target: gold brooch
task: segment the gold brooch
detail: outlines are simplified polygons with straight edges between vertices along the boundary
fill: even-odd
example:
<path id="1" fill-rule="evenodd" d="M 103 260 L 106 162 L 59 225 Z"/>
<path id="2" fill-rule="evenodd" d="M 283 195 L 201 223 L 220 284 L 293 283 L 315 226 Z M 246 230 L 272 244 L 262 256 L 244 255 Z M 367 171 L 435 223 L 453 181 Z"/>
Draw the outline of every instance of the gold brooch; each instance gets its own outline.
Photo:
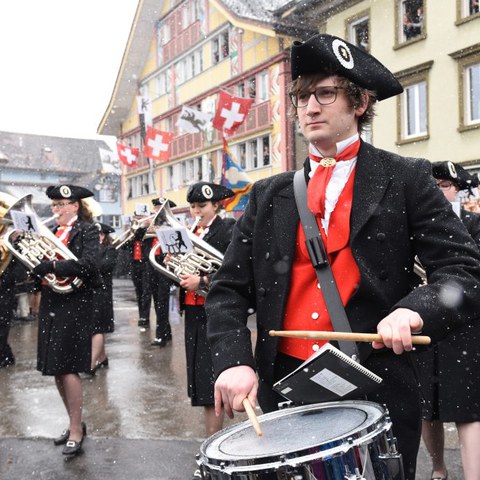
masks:
<path id="1" fill-rule="evenodd" d="M 320 161 L 320 165 L 324 167 L 331 167 L 335 166 L 336 162 L 335 158 L 329 157 L 325 157 Z"/>

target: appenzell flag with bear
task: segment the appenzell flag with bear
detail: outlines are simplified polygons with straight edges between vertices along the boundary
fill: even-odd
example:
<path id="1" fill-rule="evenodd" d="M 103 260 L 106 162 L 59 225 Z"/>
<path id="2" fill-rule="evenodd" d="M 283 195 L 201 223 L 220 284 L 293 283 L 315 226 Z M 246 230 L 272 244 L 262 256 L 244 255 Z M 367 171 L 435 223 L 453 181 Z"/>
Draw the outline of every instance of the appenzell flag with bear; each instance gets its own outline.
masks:
<path id="1" fill-rule="evenodd" d="M 235 195 L 224 200 L 223 204 L 226 211 L 244 211 L 248 202 L 253 183 L 243 169 L 233 161 L 226 139 L 223 136 L 223 154 L 222 177 L 222 184 L 233 191 Z"/>

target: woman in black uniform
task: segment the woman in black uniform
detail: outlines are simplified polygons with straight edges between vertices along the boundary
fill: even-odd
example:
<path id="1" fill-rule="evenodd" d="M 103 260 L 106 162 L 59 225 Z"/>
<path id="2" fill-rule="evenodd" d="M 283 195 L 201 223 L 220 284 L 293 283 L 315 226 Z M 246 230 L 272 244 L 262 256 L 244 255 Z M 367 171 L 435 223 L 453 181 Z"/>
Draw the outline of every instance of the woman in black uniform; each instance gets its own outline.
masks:
<path id="1" fill-rule="evenodd" d="M 102 282 L 96 267 L 99 242 L 98 229 L 91 222 L 91 215 L 81 199 L 93 196 L 92 192 L 82 187 L 71 185 L 49 186 L 45 192 L 52 201 L 51 206 L 53 212 L 58 215 L 56 219 L 58 225 L 53 231 L 56 237 L 76 256 L 77 260 L 62 260 L 44 261 L 34 268 L 33 272 L 41 278 L 52 272 L 59 278 L 79 277 L 83 284 L 69 293 L 56 293 L 43 280 L 39 316 L 37 368 L 44 375 L 54 376 L 57 388 L 66 408 L 69 418 L 69 427 L 54 441 L 55 446 L 65 444 L 62 454 L 67 455 L 76 455 L 81 449 L 83 440 L 86 433 L 86 427 L 82 420 L 83 394 L 79 373 L 91 370 L 91 346 L 93 306 L 92 301 L 93 288 Z"/>
<path id="2" fill-rule="evenodd" d="M 210 349 L 206 335 L 206 315 L 204 307 L 205 298 L 196 291 L 200 289 L 206 290 L 211 281 L 210 276 L 182 275 L 180 285 L 186 292 L 182 296 L 181 307 L 185 312 L 185 338 L 188 390 L 188 395 L 191 399 L 192 406 L 204 406 L 206 433 L 208 437 L 221 429 L 223 425 L 223 417 L 216 417 L 214 410 L 214 375 Z M 234 219 L 222 219 L 218 214 L 220 207 L 219 201 L 233 196 L 233 192 L 228 188 L 211 183 L 200 182 L 191 186 L 187 193 L 187 200 L 190 204 L 190 214 L 199 219 L 194 231 L 195 235 L 222 253 L 226 251 L 227 247 L 230 242 L 234 223 Z"/>
<path id="3" fill-rule="evenodd" d="M 426 401 L 422 429 L 422 436 L 432 459 L 432 480 L 447 480 L 447 470 L 444 457 L 444 422 L 455 422 L 459 438 L 465 480 L 477 479 L 480 471 L 480 457 L 477 452 L 480 441 L 480 383 L 478 379 L 478 363 L 480 359 L 480 336 L 478 326 L 467 325 L 453 332 L 450 336 L 434 345 L 432 349 L 417 354 L 423 393 Z M 468 190 L 468 173 L 460 166 L 448 161 L 432 163 L 432 174 L 447 199 L 451 202 L 455 202 L 459 190 Z M 480 215 L 461 209 L 457 212 L 476 244 L 480 247 Z"/>
<path id="4" fill-rule="evenodd" d="M 97 228 L 99 229 L 100 243 L 97 260 L 97 264 L 104 284 L 99 287 L 94 289 L 93 300 L 94 309 L 93 314 L 92 358 L 90 375 L 95 375 L 96 371 L 100 368 L 108 367 L 108 359 L 105 349 L 105 334 L 114 332 L 113 288 L 113 272 L 116 265 L 118 252 L 112 245 L 110 234 L 114 232 L 114 228 L 102 223 L 96 223 Z"/>

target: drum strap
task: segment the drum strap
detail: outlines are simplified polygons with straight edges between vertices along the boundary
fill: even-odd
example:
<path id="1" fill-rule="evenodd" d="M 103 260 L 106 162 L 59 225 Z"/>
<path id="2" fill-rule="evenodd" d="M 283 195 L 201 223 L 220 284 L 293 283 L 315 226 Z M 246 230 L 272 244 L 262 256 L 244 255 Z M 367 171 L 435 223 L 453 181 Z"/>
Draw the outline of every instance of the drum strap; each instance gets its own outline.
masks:
<path id="1" fill-rule="evenodd" d="M 307 186 L 303 169 L 296 172 L 294 178 L 294 188 L 295 198 L 306 240 L 306 246 L 312 263 L 315 270 L 332 325 L 335 331 L 342 332 L 351 332 L 351 328 L 329 263 L 327 254 L 318 226 L 315 216 L 308 208 L 307 203 Z M 356 343 L 352 342 L 338 341 L 339 349 L 353 359 L 359 361 L 359 355 Z"/>

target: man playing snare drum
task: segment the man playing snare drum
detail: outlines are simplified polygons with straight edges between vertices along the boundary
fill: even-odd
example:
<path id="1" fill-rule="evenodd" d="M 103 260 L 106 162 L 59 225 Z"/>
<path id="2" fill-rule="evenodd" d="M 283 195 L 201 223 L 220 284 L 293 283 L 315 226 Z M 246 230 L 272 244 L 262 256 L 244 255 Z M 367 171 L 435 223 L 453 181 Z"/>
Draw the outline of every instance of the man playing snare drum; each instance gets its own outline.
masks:
<path id="1" fill-rule="evenodd" d="M 294 42 L 291 55 L 293 81 L 290 93 L 294 112 L 309 146 L 310 156 L 303 165 L 308 184 L 308 206 L 315 214 L 321 229 L 332 269 L 353 332 L 379 332 L 384 342 L 358 345 L 362 364 L 383 378 L 383 383 L 367 399 L 386 405 L 390 412 L 400 451 L 403 455 L 406 478 L 414 479 L 420 435 L 421 415 L 420 396 L 408 352 L 412 349 L 412 333 L 421 332 L 437 340 L 459 325 L 473 321 L 480 297 L 480 255 L 471 238 L 431 178 L 429 161 L 404 157 L 375 148 L 359 139 L 359 135 L 371 121 L 375 102 L 402 93 L 402 87 L 390 71 L 369 54 L 333 36 L 319 33 L 304 43 Z M 293 171 L 256 182 L 245 214 L 237 223 L 222 266 L 216 275 L 207 299 L 208 329 L 216 375 L 215 395 L 216 413 L 220 414 L 222 406 L 230 417 L 234 411 L 243 411 L 242 401 L 246 398 L 255 406 L 257 396 L 263 412 L 274 410 L 283 399 L 272 391 L 272 385 L 299 365 L 323 344 L 319 341 L 275 338 L 268 335 L 268 330 L 333 330 L 314 271 L 307 254 L 293 191 Z M 414 258 L 417 254 L 427 272 L 429 284 L 415 289 Z M 246 317 L 256 309 L 258 335 L 254 360 Z M 328 167 L 319 165 L 324 157 L 335 157 Z"/>

